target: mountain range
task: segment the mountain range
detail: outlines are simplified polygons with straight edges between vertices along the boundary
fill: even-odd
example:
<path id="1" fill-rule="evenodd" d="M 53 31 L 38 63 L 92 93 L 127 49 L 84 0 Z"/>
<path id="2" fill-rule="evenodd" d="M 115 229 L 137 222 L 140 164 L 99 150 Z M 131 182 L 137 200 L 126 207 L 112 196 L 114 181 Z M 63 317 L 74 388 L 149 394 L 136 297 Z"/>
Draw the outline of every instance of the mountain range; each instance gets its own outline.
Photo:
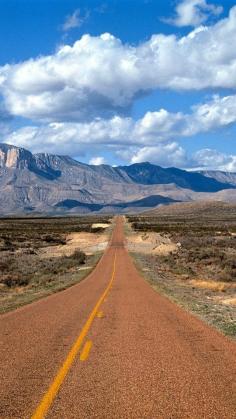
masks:
<path id="1" fill-rule="evenodd" d="M 33 154 L 28 150 L 4 143 L 0 145 L 0 214 L 4 215 L 28 213 L 55 214 L 101 212 L 125 212 L 140 211 L 160 205 L 181 202 L 203 200 L 214 200 L 232 202 L 236 202 L 236 173 L 232 173 L 217 171 L 208 171 L 194 172 L 173 168 L 165 168 L 145 162 L 124 166 L 113 167 L 108 165 L 90 165 L 79 162 L 68 156 L 62 156 L 44 153 Z"/>

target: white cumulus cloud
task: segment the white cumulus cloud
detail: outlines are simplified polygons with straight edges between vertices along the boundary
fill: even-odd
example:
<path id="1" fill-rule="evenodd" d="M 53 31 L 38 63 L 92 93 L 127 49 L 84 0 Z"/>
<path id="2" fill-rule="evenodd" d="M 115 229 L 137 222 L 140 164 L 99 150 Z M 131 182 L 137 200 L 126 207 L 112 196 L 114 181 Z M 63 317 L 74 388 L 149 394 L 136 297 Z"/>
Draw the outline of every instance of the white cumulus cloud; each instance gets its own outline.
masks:
<path id="1" fill-rule="evenodd" d="M 61 46 L 55 54 L 32 59 L 13 65 L 7 65 L 0 67 L 0 89 L 6 110 L 14 116 L 20 116 L 38 121 L 50 122 L 59 121 L 90 121 L 97 117 L 110 118 L 116 114 L 123 115 L 127 114 L 138 95 L 148 94 L 152 90 L 163 88 L 178 90 L 196 90 L 208 88 L 236 88 L 236 49 L 232 47 L 236 42 L 236 6 L 231 9 L 228 17 L 209 27 L 201 27 L 180 38 L 174 35 L 166 35 L 160 34 L 154 35 L 146 42 L 141 43 L 137 46 L 125 44 L 110 34 L 105 34 L 98 36 L 85 35 L 71 46 L 67 45 Z"/>
<path id="2" fill-rule="evenodd" d="M 98 157 L 94 157 L 90 159 L 89 164 L 94 165 L 101 165 L 106 163 L 104 157 L 102 157 L 96 156 Z"/>
<path id="3" fill-rule="evenodd" d="M 179 113 L 171 113 L 164 109 L 154 112 L 148 112 L 141 118 L 137 120 L 127 117 L 115 116 L 109 119 L 98 118 L 92 121 L 84 122 L 55 122 L 39 126 L 25 126 L 13 132 L 5 134 L 4 138 L 5 142 L 28 148 L 35 152 L 43 151 L 78 156 L 84 155 L 92 150 L 94 155 L 93 164 L 101 164 L 105 162 L 99 157 L 100 149 L 105 147 L 112 153 L 117 155 L 126 161 L 139 162 L 147 160 L 165 166 L 192 167 L 209 167 L 213 166 L 230 170 L 234 170 L 235 164 L 235 157 L 214 153 L 206 149 L 189 158 L 184 149 L 178 144 L 177 139 L 192 137 L 199 133 L 209 132 L 218 128 L 226 127 L 236 121 L 236 95 L 223 97 L 215 96 L 207 103 L 195 106 L 189 114 Z"/>
<path id="4" fill-rule="evenodd" d="M 184 0 L 179 3 L 176 7 L 176 14 L 174 18 L 164 20 L 168 23 L 170 23 L 179 27 L 187 26 L 191 26 L 196 27 L 206 22 L 210 17 L 215 16 L 219 16 L 223 11 L 223 6 L 217 6 L 213 4 L 209 3 L 205 0 Z"/>
<path id="5" fill-rule="evenodd" d="M 170 142 L 166 144 L 160 144 L 156 146 L 152 147 L 145 147 L 141 148 L 133 155 L 131 159 L 131 163 L 137 163 L 146 161 L 163 166 L 167 166 L 184 167 L 188 165 L 188 160 L 186 152 L 178 143 L 174 142 Z"/>
<path id="6" fill-rule="evenodd" d="M 89 148 L 93 145 L 106 145 L 110 147 L 140 146 L 145 147 L 154 146 L 160 143 L 183 137 L 191 137 L 199 133 L 209 132 L 218 128 L 226 127 L 236 122 L 236 95 L 232 95 L 224 97 L 214 96 L 212 100 L 207 103 L 198 105 L 193 108 L 191 113 L 185 114 L 180 112 L 172 113 L 164 109 L 154 112 L 148 112 L 141 118 L 137 120 L 127 117 L 115 116 L 109 119 L 96 118 L 92 121 L 84 122 L 54 122 L 39 126 L 25 126 L 9 134 L 5 139 L 7 142 L 28 147 L 37 151 L 40 147 L 52 151 L 68 149 L 67 153 L 77 156 L 80 149 L 85 146 Z"/>
<path id="7" fill-rule="evenodd" d="M 236 172 L 236 155 L 223 153 L 213 149 L 206 148 L 198 151 L 192 156 L 193 164 L 200 169 L 215 170 L 220 170 L 232 172 Z"/>

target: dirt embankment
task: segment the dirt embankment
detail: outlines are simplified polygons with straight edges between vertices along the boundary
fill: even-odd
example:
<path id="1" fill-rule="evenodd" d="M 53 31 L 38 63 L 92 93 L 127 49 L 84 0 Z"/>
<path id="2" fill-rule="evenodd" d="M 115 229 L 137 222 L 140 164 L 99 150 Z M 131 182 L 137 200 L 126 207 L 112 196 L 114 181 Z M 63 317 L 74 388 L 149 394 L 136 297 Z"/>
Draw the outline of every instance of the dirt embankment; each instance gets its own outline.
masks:
<path id="1" fill-rule="evenodd" d="M 71 233 L 67 235 L 66 240 L 66 244 L 55 246 L 49 246 L 40 250 L 41 256 L 47 258 L 54 257 L 69 256 L 73 254 L 75 250 L 79 249 L 85 253 L 86 255 L 90 255 L 105 250 L 108 244 L 109 236 L 108 232 L 100 233 L 78 232 L 80 233 Z"/>
<path id="2" fill-rule="evenodd" d="M 127 247 L 130 252 L 135 252 L 149 254 L 163 255 L 167 255 L 172 252 L 177 252 L 181 244 L 179 243 L 175 243 L 166 235 L 162 235 L 158 233 L 151 232 L 149 233 L 130 233 L 127 238 Z"/>

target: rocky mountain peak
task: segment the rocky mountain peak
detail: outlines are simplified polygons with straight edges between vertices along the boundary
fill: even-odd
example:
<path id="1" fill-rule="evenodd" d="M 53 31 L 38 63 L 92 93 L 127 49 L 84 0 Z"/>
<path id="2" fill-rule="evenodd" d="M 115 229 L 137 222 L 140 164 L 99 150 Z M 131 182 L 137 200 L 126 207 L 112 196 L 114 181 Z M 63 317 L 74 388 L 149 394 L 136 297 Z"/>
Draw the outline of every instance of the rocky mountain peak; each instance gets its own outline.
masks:
<path id="1" fill-rule="evenodd" d="M 20 169 L 28 168 L 33 159 L 33 155 L 28 151 L 23 148 L 19 148 L 11 145 L 5 144 L 0 144 L 0 167 L 5 168 L 3 167 L 15 169 L 17 168 Z"/>

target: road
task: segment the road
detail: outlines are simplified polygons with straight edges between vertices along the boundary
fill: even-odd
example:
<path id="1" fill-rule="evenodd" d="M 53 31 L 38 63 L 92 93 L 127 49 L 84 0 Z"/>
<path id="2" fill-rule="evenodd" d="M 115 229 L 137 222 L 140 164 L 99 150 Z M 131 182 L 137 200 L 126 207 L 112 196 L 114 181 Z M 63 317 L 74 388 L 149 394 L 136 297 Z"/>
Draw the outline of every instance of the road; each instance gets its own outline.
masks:
<path id="1" fill-rule="evenodd" d="M 94 271 L 78 285 L 2 316 L 0 324 L 1 343 L 0 354 L 0 418 L 7 418 L 91 418 L 132 418 L 136 419 L 147 418 L 175 419 L 196 418 L 228 419 L 236 418 L 236 345 L 196 318 L 187 313 L 164 297 L 157 294 L 139 274 L 124 246 L 124 239 L 122 218 L 117 218 L 116 225 L 110 245 Z"/>

